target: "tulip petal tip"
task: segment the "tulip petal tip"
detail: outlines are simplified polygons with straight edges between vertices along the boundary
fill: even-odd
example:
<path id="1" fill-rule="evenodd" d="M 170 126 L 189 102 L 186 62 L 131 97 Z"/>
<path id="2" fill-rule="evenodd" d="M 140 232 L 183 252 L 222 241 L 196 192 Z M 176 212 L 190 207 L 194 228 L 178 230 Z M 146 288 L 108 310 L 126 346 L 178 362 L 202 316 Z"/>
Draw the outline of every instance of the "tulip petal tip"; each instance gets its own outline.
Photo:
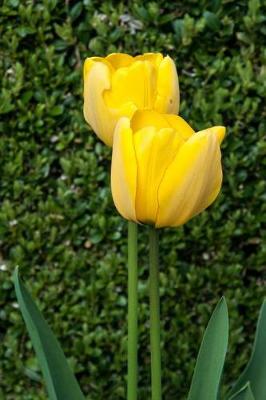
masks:
<path id="1" fill-rule="evenodd" d="M 223 126 L 217 126 L 213 128 L 215 130 L 219 143 L 221 144 L 224 139 L 224 138 L 226 134 L 226 128 Z"/>

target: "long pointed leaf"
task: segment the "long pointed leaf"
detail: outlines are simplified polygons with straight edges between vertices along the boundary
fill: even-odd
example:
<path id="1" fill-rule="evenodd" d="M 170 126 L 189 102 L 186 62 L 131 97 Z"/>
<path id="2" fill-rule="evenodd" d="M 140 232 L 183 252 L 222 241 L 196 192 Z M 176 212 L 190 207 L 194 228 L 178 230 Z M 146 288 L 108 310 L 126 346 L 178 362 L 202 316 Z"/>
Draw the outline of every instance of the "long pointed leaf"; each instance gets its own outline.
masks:
<path id="1" fill-rule="evenodd" d="M 229 327 L 228 316 L 228 312 L 225 298 L 222 298 L 216 307 L 209 322 L 205 332 L 198 356 L 189 394 L 188 396 L 188 400 L 216 400 L 218 393 L 228 342 L 228 333 Z"/>
<path id="2" fill-rule="evenodd" d="M 229 394 L 230 397 L 237 392 L 249 381 L 252 391 L 254 395 L 255 399 L 266 399 L 266 301 L 264 301 L 260 311 L 252 353 L 251 357 L 246 367 L 233 387 Z"/>
<path id="3" fill-rule="evenodd" d="M 239 391 L 230 398 L 230 400 L 255 400 L 252 392 L 250 386 L 250 384 L 248 383 Z"/>
<path id="4" fill-rule="evenodd" d="M 15 289 L 18 302 L 25 322 L 43 374 L 50 400 L 83 400 L 85 399 L 76 380 L 70 368 L 62 350 L 57 340 L 25 287 L 22 282 L 19 275 L 18 269 L 16 269 L 14 276 Z"/>

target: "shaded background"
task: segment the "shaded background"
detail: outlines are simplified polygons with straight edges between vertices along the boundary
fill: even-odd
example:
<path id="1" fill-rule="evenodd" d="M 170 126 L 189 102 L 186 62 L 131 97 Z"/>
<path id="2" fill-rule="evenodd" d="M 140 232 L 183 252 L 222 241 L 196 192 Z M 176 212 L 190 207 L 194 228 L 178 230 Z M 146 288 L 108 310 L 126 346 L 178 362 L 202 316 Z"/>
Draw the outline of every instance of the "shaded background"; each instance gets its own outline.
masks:
<path id="1" fill-rule="evenodd" d="M 228 385 L 236 378 L 249 356 L 257 315 L 265 293 L 265 224 L 265 143 L 262 138 L 265 130 L 262 96 L 265 90 L 265 47 L 265 30 L 262 1 L 146 1 L 110 1 L 106 0 L 60 1 L 55 0 L 37 1 L 3 0 L 0 9 L 0 189 L 0 400 L 37 400 L 46 398 L 38 366 L 15 300 L 11 276 L 16 265 L 20 265 L 22 275 L 57 336 L 77 375 L 83 389 L 90 400 L 125 398 L 127 277 L 126 262 L 126 224 L 119 216 L 113 206 L 109 185 L 110 152 L 88 129 L 82 116 L 82 63 L 86 56 L 101 55 L 116 51 L 134 54 L 150 51 L 160 51 L 175 58 L 180 79 L 181 99 L 181 114 L 197 130 L 213 125 L 227 125 L 228 133 L 223 145 L 224 183 L 222 192 L 213 206 L 180 229 L 168 229 L 161 232 L 161 278 L 163 374 L 164 399 L 185 399 L 202 335 L 212 310 L 222 294 L 226 295 L 229 307 L 231 328 L 230 345 L 225 372 L 225 380 Z M 140 254 L 140 400 L 150 395 L 147 272 L 147 231 L 142 227 Z"/>

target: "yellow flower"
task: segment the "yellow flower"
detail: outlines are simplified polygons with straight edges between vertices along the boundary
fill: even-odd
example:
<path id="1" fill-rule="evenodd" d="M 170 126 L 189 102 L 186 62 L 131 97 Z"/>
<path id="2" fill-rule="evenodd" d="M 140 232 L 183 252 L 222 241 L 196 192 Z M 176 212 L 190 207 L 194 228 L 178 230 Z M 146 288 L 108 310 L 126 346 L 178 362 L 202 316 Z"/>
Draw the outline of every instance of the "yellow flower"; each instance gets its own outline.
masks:
<path id="1" fill-rule="evenodd" d="M 116 124 L 120 117 L 131 117 L 137 109 L 146 109 L 155 110 L 161 113 L 178 113 L 179 107 L 179 89 L 178 78 L 174 62 L 169 56 L 164 57 L 159 53 L 148 53 L 134 57 L 121 53 L 115 53 L 107 56 L 106 58 L 96 57 L 87 58 L 84 64 L 84 115 L 86 120 L 101 140 L 112 147 L 113 139 L 113 135 Z"/>
<path id="2" fill-rule="evenodd" d="M 225 127 L 217 126 L 195 133 L 191 127 L 179 116 L 159 113 L 152 111 L 137 111 L 131 119 L 124 117 L 120 119 L 115 129 L 112 160 L 111 181 L 113 199 L 117 209 L 124 218 L 137 222 L 154 224 L 156 227 L 173 226 L 181 225 L 208 207 L 215 199 L 220 191 L 222 180 L 222 174 L 220 144 L 225 136 Z"/>

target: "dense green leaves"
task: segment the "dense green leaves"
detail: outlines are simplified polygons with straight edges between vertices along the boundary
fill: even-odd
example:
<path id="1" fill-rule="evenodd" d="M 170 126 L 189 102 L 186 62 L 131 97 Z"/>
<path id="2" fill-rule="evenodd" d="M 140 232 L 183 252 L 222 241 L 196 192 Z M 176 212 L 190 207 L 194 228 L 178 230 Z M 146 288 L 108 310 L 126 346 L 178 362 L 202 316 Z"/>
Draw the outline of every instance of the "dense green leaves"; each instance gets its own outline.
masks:
<path id="1" fill-rule="evenodd" d="M 245 369 L 237 381 L 230 393 L 230 396 L 234 394 L 248 382 L 256 399 L 262 399 L 266 398 L 266 301 L 264 301 L 263 305 L 262 305 L 258 321 L 255 340 L 251 357 Z"/>
<path id="2" fill-rule="evenodd" d="M 63 347 L 83 389 L 91 400 L 108 399 L 125 400 L 126 354 L 126 290 L 127 284 L 126 257 L 126 226 L 115 211 L 109 191 L 110 151 L 101 144 L 88 129 L 82 116 L 82 62 L 86 56 L 116 51 L 133 53 L 156 50 L 172 56 L 176 62 L 180 80 L 181 100 L 181 115 L 189 120 L 195 129 L 202 129 L 213 124 L 226 124 L 228 133 L 222 147 L 224 172 L 223 190 L 214 205 L 180 229 L 167 229 L 161 236 L 160 252 L 161 262 L 160 276 L 162 305 L 163 395 L 165 399 L 186 398 L 204 328 L 218 299 L 225 294 L 230 312 L 230 352 L 227 358 L 225 381 L 229 385 L 235 382 L 248 361 L 258 310 L 265 295 L 265 221 L 266 209 L 264 100 L 265 86 L 265 26 L 262 0 L 208 1 L 137 0 L 133 1 L 114 0 L 40 0 L 36 1 L 2 0 L 0 8 L 0 215 L 0 392 L 5 400 L 47 400 L 36 359 L 17 306 L 11 278 L 15 266 L 19 265 L 33 295 Z M 149 370 L 148 299 L 147 290 L 146 231 L 141 228 L 140 279 L 140 400 L 149 398 Z"/>
<path id="3" fill-rule="evenodd" d="M 218 393 L 227 349 L 229 329 L 228 312 L 226 302 L 224 298 L 222 298 L 216 307 L 206 329 L 200 349 L 194 373 L 188 398 L 188 400 L 216 400 Z"/>
<path id="4" fill-rule="evenodd" d="M 17 299 L 35 351 L 44 376 L 44 380 L 46 385 L 50 400 L 84 400 L 84 398 L 75 377 L 69 367 L 68 363 L 60 346 L 57 340 L 35 304 L 29 293 L 21 281 L 18 270 L 17 268 L 14 276 L 14 280 Z"/>

